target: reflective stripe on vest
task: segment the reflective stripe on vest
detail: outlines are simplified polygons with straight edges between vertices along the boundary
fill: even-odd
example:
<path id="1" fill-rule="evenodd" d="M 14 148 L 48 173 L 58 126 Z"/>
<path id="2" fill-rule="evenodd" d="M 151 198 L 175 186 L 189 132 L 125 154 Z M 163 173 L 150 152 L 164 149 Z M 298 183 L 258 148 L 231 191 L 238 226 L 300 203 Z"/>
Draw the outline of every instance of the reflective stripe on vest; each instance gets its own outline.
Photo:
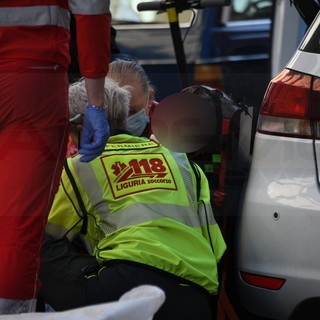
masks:
<path id="1" fill-rule="evenodd" d="M 58 6 L 33 6 L 31 7 L 9 7 L 1 8 L 0 13 L 0 26 L 31 26 L 38 26 L 55 25 L 69 30 L 70 26 L 70 13 L 69 11 Z"/>
<path id="2" fill-rule="evenodd" d="M 85 14 L 89 15 L 100 14 L 108 14 L 110 13 L 109 9 L 110 5 L 110 1 L 108 0 L 69 0 L 69 6 L 71 11 L 75 14 Z"/>

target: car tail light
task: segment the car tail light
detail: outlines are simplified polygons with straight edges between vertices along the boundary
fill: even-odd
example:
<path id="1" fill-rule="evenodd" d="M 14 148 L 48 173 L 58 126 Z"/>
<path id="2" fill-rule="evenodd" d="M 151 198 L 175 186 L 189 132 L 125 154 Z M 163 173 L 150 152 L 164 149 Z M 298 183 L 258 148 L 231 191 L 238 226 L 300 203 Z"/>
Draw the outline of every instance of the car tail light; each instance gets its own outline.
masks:
<path id="1" fill-rule="evenodd" d="M 244 272 L 240 272 L 241 276 L 242 279 L 247 283 L 254 286 L 272 290 L 278 290 L 282 287 L 285 282 L 285 279 L 267 276 L 253 274 Z"/>
<path id="2" fill-rule="evenodd" d="M 313 80 L 312 76 L 285 69 L 276 77 L 271 81 L 268 87 L 262 103 L 257 127 L 257 131 L 262 133 L 285 136 L 304 138 L 310 138 L 314 137 L 319 138 L 320 128 L 319 124 L 320 116 L 320 83 L 319 79 Z"/>

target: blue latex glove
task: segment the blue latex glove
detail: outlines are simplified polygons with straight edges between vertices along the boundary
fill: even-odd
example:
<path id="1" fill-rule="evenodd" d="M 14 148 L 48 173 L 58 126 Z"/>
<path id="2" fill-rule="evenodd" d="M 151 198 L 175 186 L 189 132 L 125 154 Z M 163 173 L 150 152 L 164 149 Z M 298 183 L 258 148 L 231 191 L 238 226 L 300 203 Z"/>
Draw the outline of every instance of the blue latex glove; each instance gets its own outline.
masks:
<path id="1" fill-rule="evenodd" d="M 81 162 L 88 162 L 94 159 L 100 155 L 103 151 L 108 140 L 110 135 L 110 129 L 105 109 L 99 108 L 88 104 L 84 117 L 84 126 L 81 138 L 80 145 L 79 154 L 84 154 L 80 159 Z"/>

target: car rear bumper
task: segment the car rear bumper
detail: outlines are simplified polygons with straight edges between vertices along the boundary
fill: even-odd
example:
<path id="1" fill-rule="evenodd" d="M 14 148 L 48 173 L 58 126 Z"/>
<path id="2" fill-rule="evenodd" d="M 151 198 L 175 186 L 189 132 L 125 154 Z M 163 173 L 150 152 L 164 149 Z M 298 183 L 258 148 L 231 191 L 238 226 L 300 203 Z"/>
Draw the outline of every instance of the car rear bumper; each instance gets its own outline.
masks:
<path id="1" fill-rule="evenodd" d="M 320 297 L 320 233 L 320 195 L 317 185 L 312 140 L 271 136 L 257 133 L 256 137 L 249 178 L 236 231 L 237 261 L 237 272 L 242 271 L 260 275 L 282 278 L 286 280 L 283 286 L 278 290 L 272 290 L 256 287 L 243 281 L 237 273 L 237 289 L 241 303 L 252 313 L 273 319 L 286 320 L 299 303 L 311 297 Z"/>

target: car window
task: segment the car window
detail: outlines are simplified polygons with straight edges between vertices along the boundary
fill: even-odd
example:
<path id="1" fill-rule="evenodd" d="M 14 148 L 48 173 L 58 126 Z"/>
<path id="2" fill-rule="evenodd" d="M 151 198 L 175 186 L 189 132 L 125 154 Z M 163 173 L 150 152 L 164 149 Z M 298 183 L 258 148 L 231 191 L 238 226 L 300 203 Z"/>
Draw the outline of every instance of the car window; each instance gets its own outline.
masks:
<path id="1" fill-rule="evenodd" d="M 256 19 L 271 19 L 273 12 L 273 0 L 233 0 L 230 6 L 229 21 L 255 20 Z"/>
<path id="2" fill-rule="evenodd" d="M 147 23 L 152 25 L 164 24 L 168 24 L 168 20 L 166 12 L 159 13 L 155 11 L 146 11 L 138 12 L 137 7 L 138 3 L 146 2 L 150 2 L 150 0 L 113 0 L 110 4 L 110 8 L 112 16 L 112 25 L 129 24 L 143 24 Z M 190 26 L 193 17 L 193 13 L 191 10 L 187 10 L 179 14 L 179 22 L 185 24 L 189 24 Z"/>
<path id="3" fill-rule="evenodd" d="M 166 24 L 168 27 L 168 20 L 166 12 L 147 11 L 139 12 L 137 9 L 137 5 L 142 2 L 150 2 L 150 0 L 113 0 L 110 4 L 110 8 L 112 15 L 112 25 L 131 24 L 146 24 L 153 25 Z M 271 19 L 273 12 L 273 0 L 232 0 L 230 6 L 224 8 L 223 20 L 226 22 L 234 22 L 246 20 L 267 19 Z M 190 26 L 194 15 L 191 10 L 187 10 L 179 13 L 179 22 L 185 27 Z"/>
<path id="4" fill-rule="evenodd" d="M 314 53 L 320 53 L 320 26 L 319 28 L 320 20 L 320 12 L 319 12 L 316 18 L 311 26 L 302 43 L 300 49 L 307 52 Z"/>

